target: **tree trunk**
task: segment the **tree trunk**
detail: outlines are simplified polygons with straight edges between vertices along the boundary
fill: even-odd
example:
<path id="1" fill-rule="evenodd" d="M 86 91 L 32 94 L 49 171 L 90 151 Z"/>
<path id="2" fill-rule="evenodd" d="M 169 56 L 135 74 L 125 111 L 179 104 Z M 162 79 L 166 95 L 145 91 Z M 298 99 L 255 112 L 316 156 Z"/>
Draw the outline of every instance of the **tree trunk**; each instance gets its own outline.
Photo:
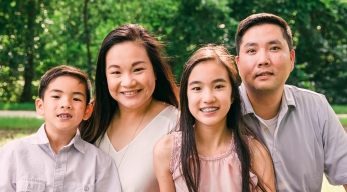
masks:
<path id="1" fill-rule="evenodd" d="M 28 0 L 27 7 L 28 12 L 26 36 L 25 42 L 26 50 L 26 60 L 24 66 L 24 86 L 22 94 L 20 98 L 20 102 L 32 102 L 31 91 L 32 87 L 32 83 L 34 76 L 34 45 L 35 27 L 36 9 L 35 0 Z"/>
<path id="2" fill-rule="evenodd" d="M 90 43 L 90 32 L 88 26 L 88 6 L 89 0 L 85 0 L 83 15 L 84 13 L 84 22 L 86 38 L 87 57 L 87 73 L 90 79 L 92 76 L 92 64 L 91 60 Z"/>

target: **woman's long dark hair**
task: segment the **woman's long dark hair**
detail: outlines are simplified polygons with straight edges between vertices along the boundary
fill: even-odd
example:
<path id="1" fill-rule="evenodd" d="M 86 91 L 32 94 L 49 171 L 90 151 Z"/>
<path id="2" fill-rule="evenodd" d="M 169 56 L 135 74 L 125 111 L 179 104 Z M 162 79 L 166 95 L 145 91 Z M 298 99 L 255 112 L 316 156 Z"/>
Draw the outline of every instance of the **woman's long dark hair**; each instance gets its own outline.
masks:
<path id="1" fill-rule="evenodd" d="M 200 172 L 200 167 L 199 158 L 196 146 L 194 131 L 193 126 L 195 122 L 195 119 L 189 110 L 187 93 L 188 81 L 189 76 L 193 68 L 201 62 L 211 60 L 223 65 L 228 73 L 232 88 L 232 94 L 233 102 L 227 114 L 227 127 L 233 134 L 235 149 L 240 160 L 242 173 L 242 191 L 246 192 L 250 191 L 251 180 L 250 182 L 251 161 L 250 150 L 248 143 L 248 136 L 256 137 L 253 131 L 250 130 L 242 120 L 241 103 L 240 94 L 238 88 L 237 71 L 232 57 L 228 51 L 224 46 L 208 45 L 201 48 L 194 53 L 186 63 L 181 79 L 180 88 L 180 104 L 181 108 L 180 125 L 180 129 L 182 132 L 182 142 L 181 157 L 182 173 L 189 191 L 197 192 L 199 188 Z M 261 190 L 266 191 L 259 181 L 258 186 Z"/>
<path id="2" fill-rule="evenodd" d="M 163 45 L 158 41 L 143 27 L 135 24 L 127 24 L 118 27 L 111 31 L 105 38 L 100 48 L 97 61 L 95 80 L 95 94 L 93 102 L 93 112 L 89 120 L 82 122 L 79 128 L 83 139 L 91 143 L 95 143 L 98 139 L 104 135 L 118 107 L 117 101 L 113 99 L 108 90 L 106 75 L 106 55 L 111 47 L 117 44 L 125 42 L 134 42 L 139 43 L 144 46 L 151 62 L 156 76 L 155 87 L 152 97 L 157 100 L 162 101 L 175 106 L 178 108 L 178 89 L 175 83 L 175 80 L 170 67 L 164 56 L 163 49 Z"/>

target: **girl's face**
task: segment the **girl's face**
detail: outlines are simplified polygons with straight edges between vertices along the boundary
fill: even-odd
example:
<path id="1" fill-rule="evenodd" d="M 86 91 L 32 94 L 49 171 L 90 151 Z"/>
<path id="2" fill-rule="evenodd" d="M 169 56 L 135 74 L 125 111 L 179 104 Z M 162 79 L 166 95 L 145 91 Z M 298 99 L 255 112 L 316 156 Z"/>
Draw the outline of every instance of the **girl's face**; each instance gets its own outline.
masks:
<path id="1" fill-rule="evenodd" d="M 117 101 L 120 108 L 131 108 L 135 109 L 142 106 L 146 101 L 150 101 L 155 88 L 155 81 L 156 79 L 152 64 L 147 54 L 145 47 L 138 43 L 129 41 L 117 44 L 111 47 L 106 56 L 106 75 L 108 87 L 111 96 Z"/>
<path id="2" fill-rule="evenodd" d="M 232 90 L 231 83 L 229 79 L 228 74 L 225 67 L 221 64 L 220 64 L 215 61 L 212 60 L 199 63 L 193 68 L 189 76 L 188 81 L 187 93 L 188 101 L 188 106 L 191 113 L 195 119 L 195 126 L 226 126 L 226 116 L 229 110 L 232 103 L 231 94 L 232 96 Z"/>

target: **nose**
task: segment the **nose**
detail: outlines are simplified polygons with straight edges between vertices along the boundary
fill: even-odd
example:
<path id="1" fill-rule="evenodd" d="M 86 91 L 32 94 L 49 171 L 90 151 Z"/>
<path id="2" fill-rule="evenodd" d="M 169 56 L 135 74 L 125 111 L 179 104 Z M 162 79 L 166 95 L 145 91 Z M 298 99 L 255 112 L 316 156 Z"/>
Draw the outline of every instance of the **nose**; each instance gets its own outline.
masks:
<path id="1" fill-rule="evenodd" d="M 135 85 L 136 84 L 135 80 L 132 76 L 131 74 L 124 74 L 122 78 L 122 80 L 121 85 L 125 87 L 130 87 Z"/>
<path id="2" fill-rule="evenodd" d="M 61 107 L 59 108 L 66 109 L 71 109 L 72 107 L 70 101 L 69 102 L 66 98 L 66 100 L 63 100 L 61 104 Z"/>
<path id="3" fill-rule="evenodd" d="M 209 89 L 205 89 L 203 96 L 203 102 L 206 103 L 212 103 L 216 101 L 216 98 L 213 91 Z"/>
<path id="4" fill-rule="evenodd" d="M 259 51 L 258 54 L 258 62 L 257 66 L 260 67 L 262 67 L 270 65 L 270 61 L 268 53 L 265 51 Z"/>

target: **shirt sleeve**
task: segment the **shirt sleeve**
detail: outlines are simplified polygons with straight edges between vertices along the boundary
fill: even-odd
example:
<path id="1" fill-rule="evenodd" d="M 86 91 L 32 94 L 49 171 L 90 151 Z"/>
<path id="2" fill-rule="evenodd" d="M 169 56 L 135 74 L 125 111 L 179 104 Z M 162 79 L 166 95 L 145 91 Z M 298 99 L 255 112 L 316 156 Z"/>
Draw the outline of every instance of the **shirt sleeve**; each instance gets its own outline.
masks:
<path id="1" fill-rule="evenodd" d="M 14 156 L 12 152 L 13 151 L 11 147 L 11 146 L 13 146 L 8 144 L 0 148 L 0 187 L 1 191 L 11 192 L 15 192 L 16 190 L 16 166 Z"/>
<path id="2" fill-rule="evenodd" d="M 97 174 L 97 179 L 95 185 L 95 190 L 99 192 L 121 192 L 121 187 L 117 169 L 113 159 L 109 157 L 105 164 L 100 168 Z"/>
<path id="3" fill-rule="evenodd" d="M 347 184 L 347 136 L 346 132 L 342 126 L 337 116 L 327 101 L 324 96 L 323 104 L 325 112 L 320 114 L 325 115 L 320 118 L 325 120 L 322 123 L 323 127 L 323 131 L 322 135 L 324 151 L 324 172 L 329 182 L 334 185 L 342 185 Z"/>

